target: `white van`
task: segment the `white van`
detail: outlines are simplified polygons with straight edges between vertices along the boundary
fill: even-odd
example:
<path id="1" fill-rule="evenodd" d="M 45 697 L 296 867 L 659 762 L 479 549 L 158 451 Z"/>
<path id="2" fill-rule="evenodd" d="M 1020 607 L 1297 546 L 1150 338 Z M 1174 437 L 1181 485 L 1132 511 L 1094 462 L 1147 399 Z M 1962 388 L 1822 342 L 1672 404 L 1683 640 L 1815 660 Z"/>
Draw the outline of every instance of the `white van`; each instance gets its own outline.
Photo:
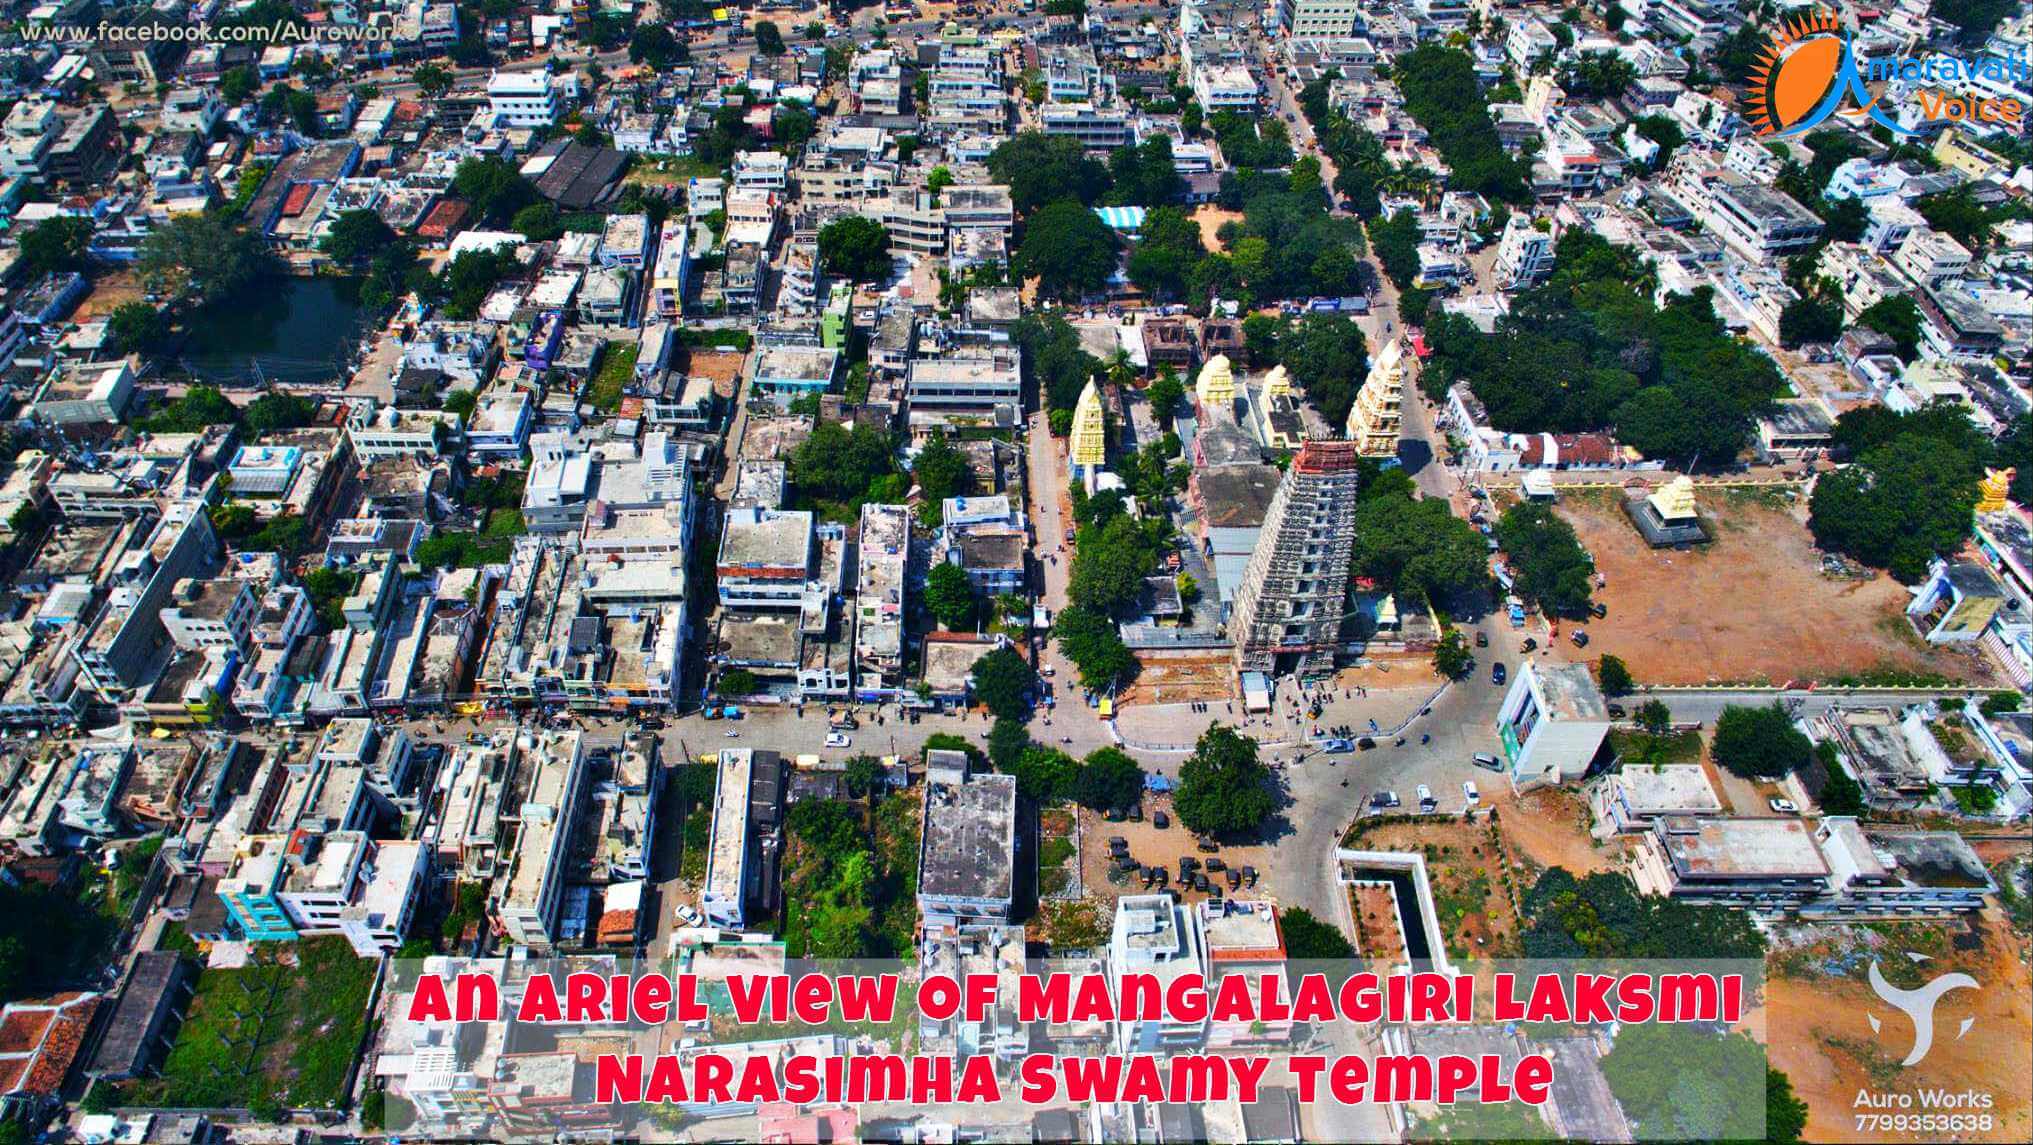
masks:
<path id="1" fill-rule="evenodd" d="M 1472 809 L 1479 805 L 1480 799 L 1478 787 L 1473 780 L 1463 782 L 1462 788 L 1465 798 L 1467 808 Z"/>

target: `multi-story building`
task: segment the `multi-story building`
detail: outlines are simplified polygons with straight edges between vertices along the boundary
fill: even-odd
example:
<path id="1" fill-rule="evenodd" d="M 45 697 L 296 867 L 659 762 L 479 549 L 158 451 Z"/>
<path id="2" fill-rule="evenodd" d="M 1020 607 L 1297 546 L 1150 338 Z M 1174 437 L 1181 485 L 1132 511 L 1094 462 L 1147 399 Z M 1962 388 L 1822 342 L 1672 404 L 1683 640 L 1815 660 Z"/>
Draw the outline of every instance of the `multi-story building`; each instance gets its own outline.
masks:
<path id="1" fill-rule="evenodd" d="M 1087 150 L 1110 150 L 1127 145 L 1132 139 L 1129 116 L 1124 110 L 1082 101 L 1048 104 L 1040 108 L 1038 114 L 1042 131 L 1049 136 L 1064 136 L 1074 138 Z"/>
<path id="2" fill-rule="evenodd" d="M 1176 979 L 1197 974 L 1204 981 L 1209 970 L 1204 932 L 1197 908 L 1167 894 L 1128 895 L 1117 900 L 1110 941 L 1109 972 L 1114 995 L 1122 998 L 1124 979 L 1131 975 L 1148 976 L 1162 993 Z M 1177 1050 L 1200 1045 L 1205 1038 L 1205 1022 L 1162 1016 L 1156 1019 L 1120 1021 L 1114 1028 L 1118 1053 L 1134 1053 Z"/>
<path id="3" fill-rule="evenodd" d="M 926 932 L 970 926 L 1009 923 L 1014 898 L 1017 793 L 1014 775 L 972 772 L 965 752 L 937 750 L 927 753 L 917 899 Z"/>
<path id="4" fill-rule="evenodd" d="M 775 910 L 785 803 L 785 765 L 777 751 L 732 749 L 719 753 L 718 781 L 712 809 L 711 831 L 701 909 L 709 924 L 732 929 L 744 928 L 752 910 Z"/>
<path id="5" fill-rule="evenodd" d="M 1586 665 L 1527 659 L 1520 666 L 1501 705 L 1496 727 L 1513 782 L 1521 785 L 1578 780 L 1585 776 L 1611 726 L 1607 706 Z"/>
<path id="6" fill-rule="evenodd" d="M 1300 448 L 1275 493 L 1237 592 L 1229 630 L 1235 649 L 1234 662 L 1237 672 L 1331 671 L 1338 646 L 1354 540 L 1353 518 L 1360 452 L 1354 441 L 1307 441 Z"/>
<path id="7" fill-rule="evenodd" d="M 901 684 L 904 660 L 904 622 L 908 612 L 908 566 L 911 512 L 903 505 L 866 504 L 861 509 L 855 583 L 856 601 L 854 643 L 857 695 L 870 701 L 894 695 Z"/>
<path id="8" fill-rule="evenodd" d="M 813 518 L 811 512 L 767 509 L 756 506 L 740 506 L 727 510 L 717 562 L 717 585 L 721 606 L 731 609 L 797 611 L 803 607 L 813 566 L 814 546 Z"/>
<path id="9" fill-rule="evenodd" d="M 1825 227 L 1818 217 L 1782 192 L 1727 173 L 1709 173 L 1720 176 L 1704 185 L 1698 210 L 1703 222 L 1741 256 L 1760 263 L 1771 263 L 1792 252 L 1812 246 Z"/>
<path id="10" fill-rule="evenodd" d="M 502 934 L 509 942 L 548 953 L 560 942 L 559 909 L 563 896 L 571 833 L 586 789 L 585 745 L 578 729 L 560 733 L 532 733 L 541 737 L 532 747 L 533 769 L 529 790 L 516 815 L 520 830 L 500 886 L 494 912 Z"/>
<path id="11" fill-rule="evenodd" d="M 548 127 L 554 125 L 563 107 L 549 73 L 540 70 L 513 72 L 494 72 L 486 85 L 490 116 L 496 124 L 509 127 Z"/>
<path id="12" fill-rule="evenodd" d="M 1353 35 L 1363 15 L 1363 5 L 1355 0 L 1290 0 L 1282 6 L 1285 18 L 1283 30 L 1292 38 L 1322 37 L 1345 37 Z"/>
<path id="13" fill-rule="evenodd" d="M 170 505 L 149 535 L 145 546 L 123 553 L 114 569 L 106 603 L 72 649 L 89 687 L 107 702 L 115 702 L 151 676 L 159 656 L 169 644 L 161 613 L 170 600 L 173 585 L 186 578 L 207 576 L 217 568 L 219 545 L 202 502 L 187 499 Z"/>
<path id="14" fill-rule="evenodd" d="M 1555 234 L 1550 225 L 1543 226 L 1520 215 L 1513 215 L 1507 222 L 1498 246 L 1496 272 L 1498 285 L 1503 289 L 1514 290 L 1527 288 L 1544 279 L 1553 270 Z"/>

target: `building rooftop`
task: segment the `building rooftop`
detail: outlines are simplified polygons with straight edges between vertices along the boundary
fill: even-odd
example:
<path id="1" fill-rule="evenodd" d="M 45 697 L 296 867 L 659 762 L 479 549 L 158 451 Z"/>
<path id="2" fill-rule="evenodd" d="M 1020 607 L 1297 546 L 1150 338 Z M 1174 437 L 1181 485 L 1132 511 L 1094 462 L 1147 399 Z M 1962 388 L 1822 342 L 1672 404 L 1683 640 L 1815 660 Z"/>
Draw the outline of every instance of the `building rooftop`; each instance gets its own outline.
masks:
<path id="1" fill-rule="evenodd" d="M 963 769 L 941 768 L 927 771 L 919 893 L 927 897 L 966 899 L 1010 899 L 1014 894 L 1016 777 L 1002 774 L 973 774 Z"/>
<path id="2" fill-rule="evenodd" d="M 1199 491 L 1203 521 L 1210 528 L 1255 528 L 1262 525 L 1282 476 L 1275 466 L 1260 464 L 1207 466 L 1194 471 L 1194 481 Z"/>
<path id="3" fill-rule="evenodd" d="M 1606 722 L 1609 716 L 1606 703 L 1587 665 L 1578 663 L 1558 663 L 1535 660 L 1528 662 L 1543 708 L 1550 717 L 1564 720 Z"/>
<path id="4" fill-rule="evenodd" d="M 1628 767 L 1617 775 L 1616 781 L 1634 812 L 1641 814 L 1679 813 L 1684 814 L 1719 814 L 1722 809 L 1720 799 L 1704 768 L 1698 764 L 1653 767 Z"/>
<path id="5" fill-rule="evenodd" d="M 1661 819 L 1655 828 L 1671 863 L 1683 877 L 1713 879 L 1821 878 L 1829 875 L 1829 867 L 1807 823 L 1797 818 L 1698 818 L 1674 816 Z"/>

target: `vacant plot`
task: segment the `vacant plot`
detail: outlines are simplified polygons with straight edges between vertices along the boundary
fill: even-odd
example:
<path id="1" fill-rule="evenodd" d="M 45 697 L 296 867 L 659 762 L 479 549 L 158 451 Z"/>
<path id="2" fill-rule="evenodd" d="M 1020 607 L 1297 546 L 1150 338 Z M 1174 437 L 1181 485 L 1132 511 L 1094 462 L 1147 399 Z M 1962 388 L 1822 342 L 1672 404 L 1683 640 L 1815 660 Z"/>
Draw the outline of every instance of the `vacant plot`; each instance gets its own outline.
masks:
<path id="1" fill-rule="evenodd" d="M 1966 924 L 1871 924 L 1839 928 L 1818 928 L 1795 935 L 1769 957 L 1765 1018 L 1771 1064 L 1787 1073 L 1797 1094 L 1809 1106 L 1806 1140 L 1912 1140 L 1914 1134 L 1858 1125 L 1858 1094 L 1971 1093 L 1985 1095 L 1991 1127 L 1956 1135 L 1964 1141 L 2023 1141 L 2033 1129 L 2033 1056 L 2022 1052 L 2033 1034 L 2033 988 L 2015 936 L 1995 917 Z M 1867 982 L 1872 963 L 1896 986 L 1907 988 L 1958 970 L 1977 979 L 1982 989 L 1953 989 L 1942 995 L 1934 1013 L 1934 1042 L 1923 1060 L 1908 1068 L 1899 1065 L 1913 1043 L 1911 1022 L 1882 1002 Z M 1908 952 L 1926 955 L 1924 964 L 1908 959 Z M 1956 1034 L 1970 1020 L 1967 1037 Z"/>
<path id="2" fill-rule="evenodd" d="M 601 364 L 588 389 L 586 401 L 600 411 L 611 413 L 619 410 L 626 385 L 631 381 L 639 350 L 639 345 L 625 342 L 610 342 L 602 358 Z"/>
<path id="3" fill-rule="evenodd" d="M 1167 655 L 1141 658 L 1136 682 L 1120 692 L 1118 699 L 1123 706 L 1201 701 L 1230 700 L 1233 695 L 1233 670 L 1231 661 L 1227 655 L 1192 657 Z"/>
<path id="4" fill-rule="evenodd" d="M 158 1078 L 135 1083 L 121 1099 L 127 1103 L 178 1108 L 335 1108 L 342 1103 L 347 1074 L 360 1043 L 378 962 L 357 957 L 343 938 L 321 938 L 284 946 L 259 948 L 254 962 L 240 969 L 205 969 Z"/>
<path id="5" fill-rule="evenodd" d="M 1231 221 L 1240 224 L 1244 219 L 1240 212 L 1227 210 L 1217 207 L 1203 205 L 1195 210 L 1193 217 L 1200 229 L 1203 243 L 1210 251 L 1224 251 L 1226 246 L 1219 237 L 1220 227 Z"/>
<path id="6" fill-rule="evenodd" d="M 1039 832 L 1038 894 L 1041 899 L 1079 896 L 1081 889 L 1079 853 L 1075 837 L 1077 829 L 1074 813 L 1065 808 L 1050 808 L 1040 813 Z"/>
<path id="7" fill-rule="evenodd" d="M 1650 549 L 1625 519 L 1615 492 L 1567 494 L 1558 510 L 1574 526 L 1606 582 L 1596 598 L 1608 607 L 1608 619 L 1589 624 L 1589 658 L 1611 653 L 1621 658 L 1641 683 L 1832 682 L 1845 678 L 1982 677 L 1983 669 L 1969 657 L 1927 649 L 1901 615 L 1909 596 L 1897 582 L 1881 574 L 1851 580 L 1825 575 L 1810 535 L 1792 509 L 1746 496 L 1704 491 L 1701 508 L 1715 536 L 1712 543 L 1687 552 Z"/>

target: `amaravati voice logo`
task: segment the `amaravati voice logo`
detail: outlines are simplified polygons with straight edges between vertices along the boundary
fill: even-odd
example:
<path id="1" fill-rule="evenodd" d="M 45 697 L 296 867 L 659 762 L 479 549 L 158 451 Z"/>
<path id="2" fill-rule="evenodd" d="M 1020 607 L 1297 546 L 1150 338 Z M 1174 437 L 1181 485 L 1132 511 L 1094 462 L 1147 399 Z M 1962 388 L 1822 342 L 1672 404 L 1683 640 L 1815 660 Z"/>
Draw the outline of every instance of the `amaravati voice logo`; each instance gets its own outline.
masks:
<path id="1" fill-rule="evenodd" d="M 1907 1015 L 1914 1027 L 1914 1041 L 1911 1049 L 1900 1065 L 1910 1067 L 1922 1061 L 1931 1049 L 1934 1038 L 1935 1009 L 1941 998 L 1953 989 L 1980 989 L 1979 981 L 1965 973 L 1953 972 L 1939 976 L 1915 989 L 1903 989 L 1890 984 L 1883 976 L 1878 962 L 1874 958 L 1868 970 L 1868 979 L 1874 991 L 1880 998 Z M 1976 1020 L 1973 1015 L 1963 1019 L 1956 1034 L 1957 1041 L 1968 1033 Z M 1866 1013 L 1873 1032 L 1882 1033 L 1882 1022 L 1876 1013 Z M 1916 963 L 1928 960 L 1926 955 L 1908 951 L 1907 957 Z"/>
<path id="2" fill-rule="evenodd" d="M 1848 118 L 1866 117 L 1899 134 L 1910 133 L 1877 106 L 1878 98 L 1870 93 L 1858 64 L 1858 54 L 1833 13 L 1820 9 L 1784 20 L 1750 74 L 1744 116 L 1760 136 L 1793 135 L 1812 129 L 1836 113 Z M 1845 96 L 1851 97 L 1856 107 L 1838 112 Z"/>

